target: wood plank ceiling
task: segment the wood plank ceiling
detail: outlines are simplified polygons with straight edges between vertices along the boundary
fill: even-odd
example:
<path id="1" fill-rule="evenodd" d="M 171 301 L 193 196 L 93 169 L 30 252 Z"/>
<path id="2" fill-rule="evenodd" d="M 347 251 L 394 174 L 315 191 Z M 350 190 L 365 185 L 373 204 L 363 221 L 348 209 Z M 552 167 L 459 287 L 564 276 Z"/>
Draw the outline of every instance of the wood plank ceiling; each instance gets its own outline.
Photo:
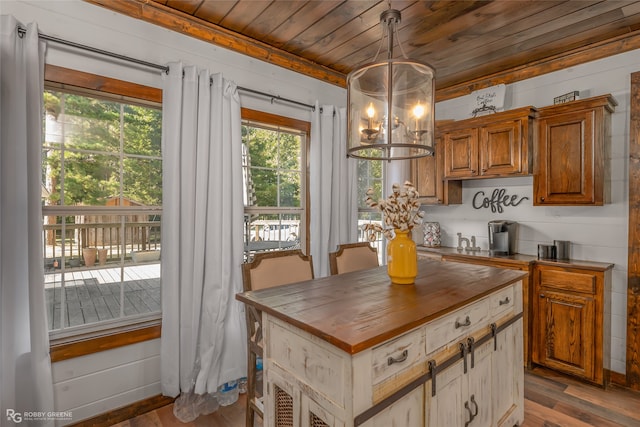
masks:
<path id="1" fill-rule="evenodd" d="M 436 88 L 441 91 L 493 77 L 492 83 L 498 83 L 501 75 L 520 70 L 523 78 L 532 77 L 521 70 L 534 65 L 557 63 L 559 68 L 640 47 L 640 1 L 550 0 L 505 0 L 379 1 L 357 0 L 342 1 L 224 0 L 86 0 L 90 2 L 298 71 L 343 86 L 347 74 L 356 67 L 373 60 L 379 47 L 382 34 L 379 15 L 390 6 L 403 12 L 398 35 L 408 58 L 428 63 L 436 69 Z M 394 57 L 402 56 L 396 42 Z M 555 65 L 547 65 L 548 71 L 553 71 Z M 384 57 L 386 42 L 380 58 Z"/>

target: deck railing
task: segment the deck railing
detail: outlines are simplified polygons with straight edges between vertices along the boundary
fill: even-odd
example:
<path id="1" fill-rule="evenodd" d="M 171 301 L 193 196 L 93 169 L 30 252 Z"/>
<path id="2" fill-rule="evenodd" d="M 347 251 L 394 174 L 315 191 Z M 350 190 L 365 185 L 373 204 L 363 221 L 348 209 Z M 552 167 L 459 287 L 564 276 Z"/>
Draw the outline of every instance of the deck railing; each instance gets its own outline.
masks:
<path id="1" fill-rule="evenodd" d="M 129 260 L 134 252 L 161 250 L 161 226 L 159 221 L 138 221 L 125 223 L 117 222 L 103 222 L 72 224 L 52 224 L 44 224 L 43 233 L 45 268 L 49 269 L 58 267 L 64 261 L 68 267 L 74 267 L 82 265 L 83 255 L 83 248 L 90 247 L 107 250 L 107 261 L 114 261 Z"/>

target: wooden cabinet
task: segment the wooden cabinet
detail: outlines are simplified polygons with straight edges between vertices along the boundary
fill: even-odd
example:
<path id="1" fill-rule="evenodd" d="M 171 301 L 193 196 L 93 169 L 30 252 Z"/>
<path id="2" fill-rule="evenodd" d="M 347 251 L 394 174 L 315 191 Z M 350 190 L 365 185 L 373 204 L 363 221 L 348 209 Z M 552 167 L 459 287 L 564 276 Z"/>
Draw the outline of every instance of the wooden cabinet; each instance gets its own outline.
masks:
<path id="1" fill-rule="evenodd" d="M 609 368 L 610 338 L 610 322 L 605 319 L 604 312 L 610 310 L 610 268 L 596 270 L 577 267 L 536 264 L 534 271 L 533 320 L 533 362 L 542 365 L 577 376 L 603 386 L 605 378 L 604 371 Z"/>
<path id="2" fill-rule="evenodd" d="M 535 107 L 525 107 L 481 117 L 446 123 L 440 126 L 438 130 L 442 136 L 444 152 L 444 178 L 451 180 L 502 177 L 517 175 L 529 175 L 532 171 L 532 149 L 534 128 L 533 123 L 536 113 Z"/>
<path id="3" fill-rule="evenodd" d="M 608 163 L 610 139 L 610 117 L 617 102 L 609 95 L 600 96 L 547 107 L 539 109 L 538 130 L 538 140 L 536 150 L 536 169 L 534 173 L 534 205 L 602 205 L 608 202 L 609 190 L 606 186 L 609 172 Z"/>
<path id="4" fill-rule="evenodd" d="M 430 205 L 437 205 L 462 204 L 462 188 L 461 181 L 445 181 L 443 177 L 444 160 L 443 155 L 444 152 L 441 138 L 436 138 L 435 143 L 435 152 L 433 156 L 428 156 L 412 160 L 411 167 L 412 180 L 420 196 L 420 203 Z"/>

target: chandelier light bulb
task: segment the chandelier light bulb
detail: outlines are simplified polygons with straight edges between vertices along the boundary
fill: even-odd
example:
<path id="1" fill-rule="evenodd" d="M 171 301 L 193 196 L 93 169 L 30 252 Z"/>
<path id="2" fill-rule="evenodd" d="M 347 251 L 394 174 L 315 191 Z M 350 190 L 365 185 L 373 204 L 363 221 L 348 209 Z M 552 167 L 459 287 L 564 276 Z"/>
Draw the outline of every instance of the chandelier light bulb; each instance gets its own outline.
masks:
<path id="1" fill-rule="evenodd" d="M 370 103 L 370 104 L 366 111 L 369 119 L 373 119 L 375 115 L 375 110 L 372 103 Z"/>
<path id="2" fill-rule="evenodd" d="M 423 117 L 425 113 L 425 107 L 418 103 L 414 108 L 413 111 L 414 117 L 417 119 L 419 119 Z"/>

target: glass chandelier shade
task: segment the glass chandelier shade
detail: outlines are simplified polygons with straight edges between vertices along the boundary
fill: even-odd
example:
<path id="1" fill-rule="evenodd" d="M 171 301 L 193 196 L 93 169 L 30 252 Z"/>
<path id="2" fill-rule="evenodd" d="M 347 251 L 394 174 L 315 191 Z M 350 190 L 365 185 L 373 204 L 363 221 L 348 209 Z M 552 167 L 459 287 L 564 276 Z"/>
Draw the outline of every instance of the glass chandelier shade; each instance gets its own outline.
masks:
<path id="1" fill-rule="evenodd" d="M 434 154 L 434 119 L 435 73 L 433 68 L 426 64 L 405 58 L 392 59 L 393 35 L 400 20 L 400 11 L 389 9 L 381 14 L 381 23 L 386 25 L 385 31 L 388 41 L 388 59 L 375 61 L 356 69 L 347 76 L 348 104 L 348 144 L 347 155 L 356 158 L 375 160 L 399 160 L 423 157 Z"/>

